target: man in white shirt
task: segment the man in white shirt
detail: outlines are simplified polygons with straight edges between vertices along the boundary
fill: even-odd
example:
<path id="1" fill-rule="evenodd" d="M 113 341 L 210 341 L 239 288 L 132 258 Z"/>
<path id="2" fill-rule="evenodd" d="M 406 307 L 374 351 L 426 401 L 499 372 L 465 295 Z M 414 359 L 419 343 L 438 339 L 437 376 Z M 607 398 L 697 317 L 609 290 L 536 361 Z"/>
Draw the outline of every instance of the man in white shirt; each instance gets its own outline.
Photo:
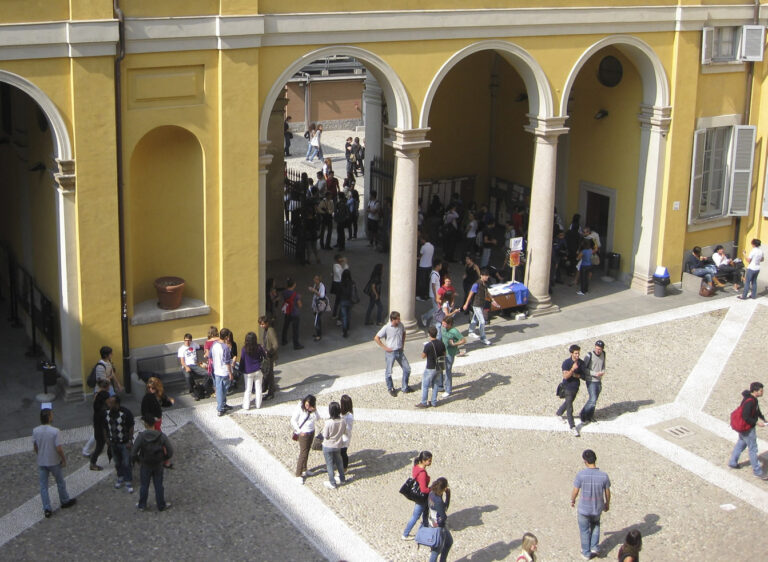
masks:
<path id="1" fill-rule="evenodd" d="M 53 474 L 56 481 L 61 507 L 66 509 L 76 504 L 76 499 L 69 497 L 62 472 L 62 468 L 66 466 L 66 459 L 62 446 L 60 430 L 50 425 L 53 419 L 53 413 L 51 409 L 46 408 L 41 410 L 40 415 L 41 425 L 34 428 L 33 433 L 34 450 L 37 456 L 37 461 L 39 477 L 40 492 L 45 518 L 51 517 L 52 511 L 48 490 L 49 474 Z"/>
<path id="2" fill-rule="evenodd" d="M 385 378 L 388 390 L 391 396 L 396 397 L 397 394 L 393 387 L 392 374 L 392 370 L 395 360 L 401 367 L 403 372 L 402 381 L 402 393 L 409 393 L 413 391 L 408 385 L 408 382 L 411 369 L 407 359 L 404 353 L 404 346 L 406 337 L 405 330 L 400 321 L 400 314 L 396 311 L 392 311 L 390 315 L 390 323 L 383 326 L 379 332 L 374 336 L 374 340 L 385 352 Z"/>
<path id="3" fill-rule="evenodd" d="M 744 250 L 745 260 L 747 264 L 745 282 L 743 292 L 738 298 L 744 300 L 751 290 L 751 299 L 757 299 L 757 278 L 760 271 L 760 265 L 764 258 L 764 255 L 761 249 L 761 241 L 755 238 L 751 242 L 752 248 L 748 256 Z"/>
<path id="4" fill-rule="evenodd" d="M 419 259 L 417 271 L 417 277 L 416 296 L 417 300 L 424 301 L 428 299 L 429 283 L 430 272 L 433 266 L 434 251 L 434 247 L 424 235 L 420 237 L 421 245 L 419 252 Z"/>
<path id="5" fill-rule="evenodd" d="M 434 314 L 440 308 L 440 304 L 437 301 L 438 292 L 442 284 L 440 272 L 442 268 L 442 262 L 440 259 L 436 259 L 431 271 L 428 283 L 428 294 L 431 306 L 421 317 L 421 322 L 425 328 L 427 328 L 435 323 Z"/>
<path id="6" fill-rule="evenodd" d="M 219 340 L 214 343 L 210 350 L 211 360 L 213 365 L 214 385 L 216 390 L 217 410 L 220 417 L 224 415 L 228 410 L 233 409 L 226 402 L 226 398 L 229 385 L 233 378 L 231 360 L 231 356 L 226 341 L 231 333 L 228 329 L 222 328 L 219 335 Z"/>
<path id="7" fill-rule="evenodd" d="M 192 393 L 195 385 L 195 375 L 204 378 L 208 376 L 207 371 L 198 365 L 197 356 L 197 351 L 200 346 L 192 341 L 192 334 L 188 333 L 184 337 L 184 342 L 179 348 L 177 353 L 182 371 L 189 387 L 190 393 Z"/>

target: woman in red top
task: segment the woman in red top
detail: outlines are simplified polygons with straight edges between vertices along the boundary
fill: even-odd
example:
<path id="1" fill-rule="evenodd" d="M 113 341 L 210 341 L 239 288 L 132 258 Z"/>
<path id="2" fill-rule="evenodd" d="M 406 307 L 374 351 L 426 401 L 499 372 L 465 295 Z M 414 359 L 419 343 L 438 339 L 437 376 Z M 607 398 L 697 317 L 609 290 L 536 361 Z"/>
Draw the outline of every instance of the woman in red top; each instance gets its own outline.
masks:
<path id="1" fill-rule="evenodd" d="M 402 536 L 402 540 L 413 540 L 414 537 L 409 536 L 412 529 L 421 516 L 423 526 L 427 526 L 428 522 L 428 511 L 426 507 L 427 498 L 430 491 L 429 485 L 430 479 L 425 468 L 432 464 L 432 453 L 428 451 L 422 451 L 414 460 L 412 472 L 412 476 L 419 484 L 420 491 L 424 494 L 424 500 L 421 502 L 416 502 L 412 516 L 406 526 Z"/>

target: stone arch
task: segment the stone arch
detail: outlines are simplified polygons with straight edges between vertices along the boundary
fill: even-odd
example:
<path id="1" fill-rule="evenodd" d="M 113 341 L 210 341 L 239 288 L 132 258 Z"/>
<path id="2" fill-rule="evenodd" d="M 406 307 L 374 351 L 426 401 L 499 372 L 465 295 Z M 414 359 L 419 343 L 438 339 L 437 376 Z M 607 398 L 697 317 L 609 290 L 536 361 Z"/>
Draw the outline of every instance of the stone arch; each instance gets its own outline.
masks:
<path id="1" fill-rule="evenodd" d="M 35 102 L 46 117 L 52 131 L 54 156 L 60 168 L 53 174 L 58 186 L 55 194 L 56 200 L 59 289 L 59 326 L 61 341 L 61 361 L 58 371 L 72 384 L 80 383 L 83 375 L 81 348 L 80 295 L 79 288 L 78 252 L 76 233 L 76 206 L 74 198 L 75 174 L 71 139 L 67 125 L 58 108 L 46 93 L 33 83 L 19 75 L 0 69 L 0 81 L 14 87 L 23 92 Z"/>
<path id="2" fill-rule="evenodd" d="M 630 59 L 637 69 L 641 76 L 643 87 L 643 104 L 648 106 L 665 107 L 669 105 L 670 95 L 669 86 L 665 70 L 659 58 L 649 45 L 636 37 L 625 35 L 615 35 L 601 39 L 588 48 L 577 61 L 570 72 L 565 85 L 560 102 L 560 115 L 567 116 L 567 105 L 572 87 L 582 67 L 595 53 L 608 46 L 613 46 Z"/>
<path id="3" fill-rule="evenodd" d="M 500 54 L 521 76 L 525 84 L 529 103 L 529 113 L 540 118 L 547 118 L 553 116 L 554 105 L 550 86 L 542 67 L 526 50 L 512 43 L 498 40 L 490 40 L 472 44 L 457 52 L 445 62 L 433 79 L 427 91 L 421 111 L 419 122 L 419 128 L 427 128 L 429 124 L 429 114 L 434 97 L 444 78 L 459 61 L 477 52 L 488 50 L 493 50 Z"/>
<path id="4" fill-rule="evenodd" d="M 398 76 L 388 63 L 372 52 L 358 47 L 342 45 L 335 45 L 311 51 L 295 61 L 282 72 L 274 82 L 268 93 L 261 111 L 259 127 L 259 142 L 268 142 L 267 132 L 270 114 L 273 106 L 284 86 L 293 75 L 302 68 L 314 61 L 329 55 L 345 55 L 353 57 L 365 63 L 367 70 L 375 77 L 383 91 L 389 112 L 389 126 L 403 129 L 411 129 L 412 117 L 410 103 L 404 85 Z"/>

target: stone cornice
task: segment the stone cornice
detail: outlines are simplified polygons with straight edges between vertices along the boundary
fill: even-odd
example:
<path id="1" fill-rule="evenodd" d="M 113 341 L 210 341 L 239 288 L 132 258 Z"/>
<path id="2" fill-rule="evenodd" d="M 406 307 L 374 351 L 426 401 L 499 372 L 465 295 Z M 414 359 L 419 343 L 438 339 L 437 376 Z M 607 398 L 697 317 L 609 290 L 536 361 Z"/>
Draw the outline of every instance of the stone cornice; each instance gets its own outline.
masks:
<path id="1" fill-rule="evenodd" d="M 674 6 L 600 6 L 557 8 L 524 8 L 461 10 L 422 10 L 278 14 L 239 16 L 206 16 L 126 19 L 127 53 L 164 52 L 211 49 L 237 49 L 276 45 L 301 45 L 354 44 L 381 41 L 408 41 L 457 38 L 478 39 L 536 36 L 633 33 L 672 31 L 696 31 L 705 26 L 741 25 L 752 23 L 754 5 L 747 3 L 740 5 Z M 10 24 L 0 25 L 0 60 L 114 55 L 118 34 L 117 20 L 89 20 Z M 768 6 L 761 6 L 760 22 L 765 25 L 768 18 Z"/>
<path id="2" fill-rule="evenodd" d="M 427 148 L 431 145 L 431 141 L 425 138 L 430 129 L 429 128 L 411 129 L 403 129 L 386 127 L 387 138 L 385 140 L 386 144 L 391 145 L 397 154 L 410 155 L 417 154 L 422 148 Z"/>
<path id="3" fill-rule="evenodd" d="M 526 131 L 544 139 L 556 139 L 559 135 L 568 133 L 570 128 L 563 126 L 569 116 L 560 116 L 548 118 L 542 118 L 534 115 L 528 114 L 529 124 L 523 128 Z"/>

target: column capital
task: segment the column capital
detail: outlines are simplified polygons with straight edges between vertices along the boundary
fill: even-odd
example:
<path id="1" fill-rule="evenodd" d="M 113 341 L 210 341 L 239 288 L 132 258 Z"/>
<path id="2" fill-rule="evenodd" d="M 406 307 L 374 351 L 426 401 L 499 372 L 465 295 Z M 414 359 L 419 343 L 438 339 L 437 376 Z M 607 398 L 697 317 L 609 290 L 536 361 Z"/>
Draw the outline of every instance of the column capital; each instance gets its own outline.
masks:
<path id="1" fill-rule="evenodd" d="M 426 136 L 431 128 L 413 129 L 403 129 L 386 127 L 387 136 L 385 143 L 393 147 L 397 157 L 404 157 L 417 156 L 419 151 L 423 148 L 427 148 L 431 145 L 431 141 L 427 140 Z"/>
<path id="2" fill-rule="evenodd" d="M 659 132 L 665 135 L 668 131 L 671 123 L 671 107 L 667 106 L 654 106 L 641 104 L 638 118 L 642 127 L 646 127 L 655 132 Z"/>
<path id="3" fill-rule="evenodd" d="M 524 130 L 538 137 L 549 140 L 556 140 L 559 135 L 569 133 L 569 128 L 563 125 L 568 118 L 568 116 L 561 116 L 545 118 L 530 114 L 526 114 L 530 121 L 528 125 L 524 126 Z"/>
<path id="4" fill-rule="evenodd" d="M 76 183 L 75 164 L 75 160 L 65 160 L 55 159 L 58 166 L 58 171 L 53 174 L 55 180 L 58 186 L 57 188 L 60 193 L 64 195 L 73 195 L 75 192 Z"/>

